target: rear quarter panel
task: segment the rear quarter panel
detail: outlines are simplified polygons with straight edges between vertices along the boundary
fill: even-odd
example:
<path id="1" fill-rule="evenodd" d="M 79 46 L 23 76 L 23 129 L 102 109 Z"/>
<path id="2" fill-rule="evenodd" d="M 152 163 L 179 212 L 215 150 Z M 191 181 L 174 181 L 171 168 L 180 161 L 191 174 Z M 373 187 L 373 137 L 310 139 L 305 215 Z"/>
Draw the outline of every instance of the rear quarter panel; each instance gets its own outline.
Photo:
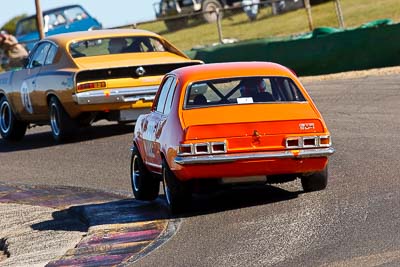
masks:
<path id="1" fill-rule="evenodd" d="M 178 167 L 174 160 L 177 155 L 178 151 L 179 145 L 182 141 L 184 137 L 184 130 L 179 119 L 179 111 L 178 106 L 179 102 L 179 98 L 175 97 L 172 104 L 173 108 L 168 116 L 159 139 L 160 143 L 160 150 L 162 154 L 165 158 L 171 170 L 176 169 Z"/>
<path id="2" fill-rule="evenodd" d="M 183 139 L 184 133 L 179 117 L 180 91 L 179 81 L 176 87 L 174 93 L 171 109 L 168 115 L 155 114 L 148 113 L 150 114 L 141 115 L 136 122 L 134 133 L 134 143 L 138 149 L 149 170 L 157 173 L 161 173 L 162 161 L 165 159 L 169 167 L 173 170 L 180 166 L 175 164 L 174 160 L 176 156 L 179 145 Z M 148 121 L 155 118 L 158 120 L 155 133 L 154 134 L 156 144 L 155 145 L 159 150 L 155 158 L 151 157 L 152 164 L 149 165 L 150 158 L 147 154 L 144 139 L 148 137 L 143 135 L 153 135 L 150 133 L 144 133 L 149 130 L 147 127 Z M 153 105 L 152 112 L 154 113 L 154 107 Z M 156 99 L 159 98 L 157 94 Z"/>
<path id="3" fill-rule="evenodd" d="M 35 104 L 36 110 L 42 114 L 48 114 L 48 100 L 49 96 L 54 95 L 58 98 L 64 107 L 70 115 L 74 115 L 75 111 L 73 111 L 78 109 L 77 105 L 72 101 L 72 95 L 75 91 L 74 82 L 75 72 L 59 70 L 55 70 L 54 68 L 43 68 L 39 74 L 37 78 L 37 90 L 36 94 L 32 98 L 32 100 Z"/>
<path id="4" fill-rule="evenodd" d="M 140 155 L 141 155 L 143 159 L 145 156 L 144 143 L 143 145 L 144 122 L 149 114 L 144 114 L 139 116 L 135 124 L 134 131 L 133 140 L 133 144 L 139 151 Z"/>
<path id="5" fill-rule="evenodd" d="M 320 112 L 306 89 L 303 85 L 298 78 L 293 75 L 291 77 L 294 82 L 295 82 L 297 86 L 301 91 L 304 96 L 307 100 L 309 104 L 313 109 L 319 118 L 322 122 L 326 132 L 327 130 L 327 128 L 324 120 L 321 113 Z"/>
<path id="6" fill-rule="evenodd" d="M 9 94 L 11 93 L 10 84 L 9 85 L 10 80 L 11 72 L 3 72 L 5 73 L 0 73 L 0 99 L 2 96 L 6 96 L 9 100 Z"/>

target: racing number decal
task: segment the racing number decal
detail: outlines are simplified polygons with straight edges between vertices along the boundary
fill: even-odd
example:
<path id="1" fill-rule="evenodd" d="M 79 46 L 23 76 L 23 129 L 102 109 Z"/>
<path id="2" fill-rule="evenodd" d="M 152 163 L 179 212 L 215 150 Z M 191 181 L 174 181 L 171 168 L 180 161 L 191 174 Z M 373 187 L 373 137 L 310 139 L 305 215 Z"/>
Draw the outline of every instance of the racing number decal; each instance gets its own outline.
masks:
<path id="1" fill-rule="evenodd" d="M 21 97 L 22 103 L 24 107 L 27 112 L 32 114 L 33 113 L 33 109 L 30 98 L 29 93 L 29 91 L 27 83 L 24 81 L 21 86 L 21 90 L 20 88 L 21 93 Z"/>

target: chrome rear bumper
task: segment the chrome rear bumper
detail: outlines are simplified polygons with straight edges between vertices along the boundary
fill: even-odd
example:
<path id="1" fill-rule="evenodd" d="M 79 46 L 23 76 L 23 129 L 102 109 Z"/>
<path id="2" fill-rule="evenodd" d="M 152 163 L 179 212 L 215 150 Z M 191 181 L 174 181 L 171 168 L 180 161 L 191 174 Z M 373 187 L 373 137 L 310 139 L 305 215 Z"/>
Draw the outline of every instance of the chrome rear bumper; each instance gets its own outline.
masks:
<path id="1" fill-rule="evenodd" d="M 148 86 L 144 87 L 140 87 L 124 88 L 112 89 L 98 90 L 88 91 L 77 93 L 72 96 L 74 101 L 78 104 L 82 105 L 93 104 L 102 104 L 119 103 L 130 102 L 134 103 L 138 101 L 149 102 L 153 101 L 156 93 L 158 89 L 158 86 Z"/>
<path id="2" fill-rule="evenodd" d="M 335 152 L 335 149 L 331 147 L 327 148 L 307 149 L 297 150 L 295 154 L 293 151 L 282 151 L 264 152 L 246 153 L 224 154 L 209 155 L 187 156 L 177 156 L 174 161 L 178 164 L 182 165 L 195 164 L 209 164 L 226 163 L 244 160 L 249 161 L 247 160 L 278 159 L 299 159 L 304 158 L 323 157 L 327 157 L 331 155 Z"/>

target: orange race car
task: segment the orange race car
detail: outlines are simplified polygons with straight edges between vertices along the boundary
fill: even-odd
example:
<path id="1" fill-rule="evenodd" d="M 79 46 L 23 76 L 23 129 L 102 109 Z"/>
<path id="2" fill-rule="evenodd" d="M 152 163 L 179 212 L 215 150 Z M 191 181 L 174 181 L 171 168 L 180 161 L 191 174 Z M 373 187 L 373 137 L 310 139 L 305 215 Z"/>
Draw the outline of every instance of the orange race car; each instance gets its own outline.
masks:
<path id="1" fill-rule="evenodd" d="M 30 124 L 37 125 L 50 124 L 53 136 L 56 141 L 61 141 L 73 134 L 77 126 L 89 126 L 93 121 L 101 119 L 123 122 L 136 120 L 139 115 L 149 111 L 160 83 L 164 75 L 174 69 L 203 62 L 192 60 L 166 40 L 157 34 L 142 30 L 122 29 L 120 30 L 101 30 L 76 32 L 49 36 L 36 44 L 26 61 L 23 68 L 0 74 L 0 132 L 2 137 L 7 140 L 18 140 L 24 137 L 27 128 Z"/>
<path id="2" fill-rule="evenodd" d="M 248 182 L 261 180 L 267 183 L 284 182 L 300 178 L 304 191 L 322 190 L 327 186 L 328 174 L 328 157 L 334 153 L 330 134 L 320 113 L 302 85 L 292 71 L 278 64 L 263 62 L 238 62 L 234 63 L 221 63 L 184 67 L 173 71 L 165 76 L 155 99 L 151 112 L 138 118 L 134 132 L 131 163 L 131 179 L 134 196 L 140 200 L 154 200 L 159 192 L 159 181 L 163 182 L 166 200 L 172 212 L 179 211 L 187 204 L 193 190 L 212 181 L 222 183 Z"/>

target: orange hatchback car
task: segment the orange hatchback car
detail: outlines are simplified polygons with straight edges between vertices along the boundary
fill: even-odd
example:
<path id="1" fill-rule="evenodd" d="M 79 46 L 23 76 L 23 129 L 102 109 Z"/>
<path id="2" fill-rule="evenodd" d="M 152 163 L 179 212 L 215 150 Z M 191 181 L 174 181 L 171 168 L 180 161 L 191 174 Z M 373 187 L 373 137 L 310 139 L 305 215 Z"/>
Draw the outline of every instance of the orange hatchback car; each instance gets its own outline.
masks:
<path id="1" fill-rule="evenodd" d="M 134 196 L 140 200 L 153 200 L 159 195 L 159 182 L 163 182 L 166 201 L 172 212 L 179 212 L 188 204 L 193 190 L 214 184 L 253 182 L 278 183 L 291 181 L 300 178 L 305 192 L 325 189 L 328 181 L 328 157 L 334 153 L 330 134 L 319 111 L 296 76 L 287 68 L 278 64 L 263 62 L 236 62 L 199 65 L 180 68 L 169 73 L 164 77 L 157 94 L 150 113 L 139 117 L 135 126 L 132 150 L 131 167 L 131 180 Z"/>

